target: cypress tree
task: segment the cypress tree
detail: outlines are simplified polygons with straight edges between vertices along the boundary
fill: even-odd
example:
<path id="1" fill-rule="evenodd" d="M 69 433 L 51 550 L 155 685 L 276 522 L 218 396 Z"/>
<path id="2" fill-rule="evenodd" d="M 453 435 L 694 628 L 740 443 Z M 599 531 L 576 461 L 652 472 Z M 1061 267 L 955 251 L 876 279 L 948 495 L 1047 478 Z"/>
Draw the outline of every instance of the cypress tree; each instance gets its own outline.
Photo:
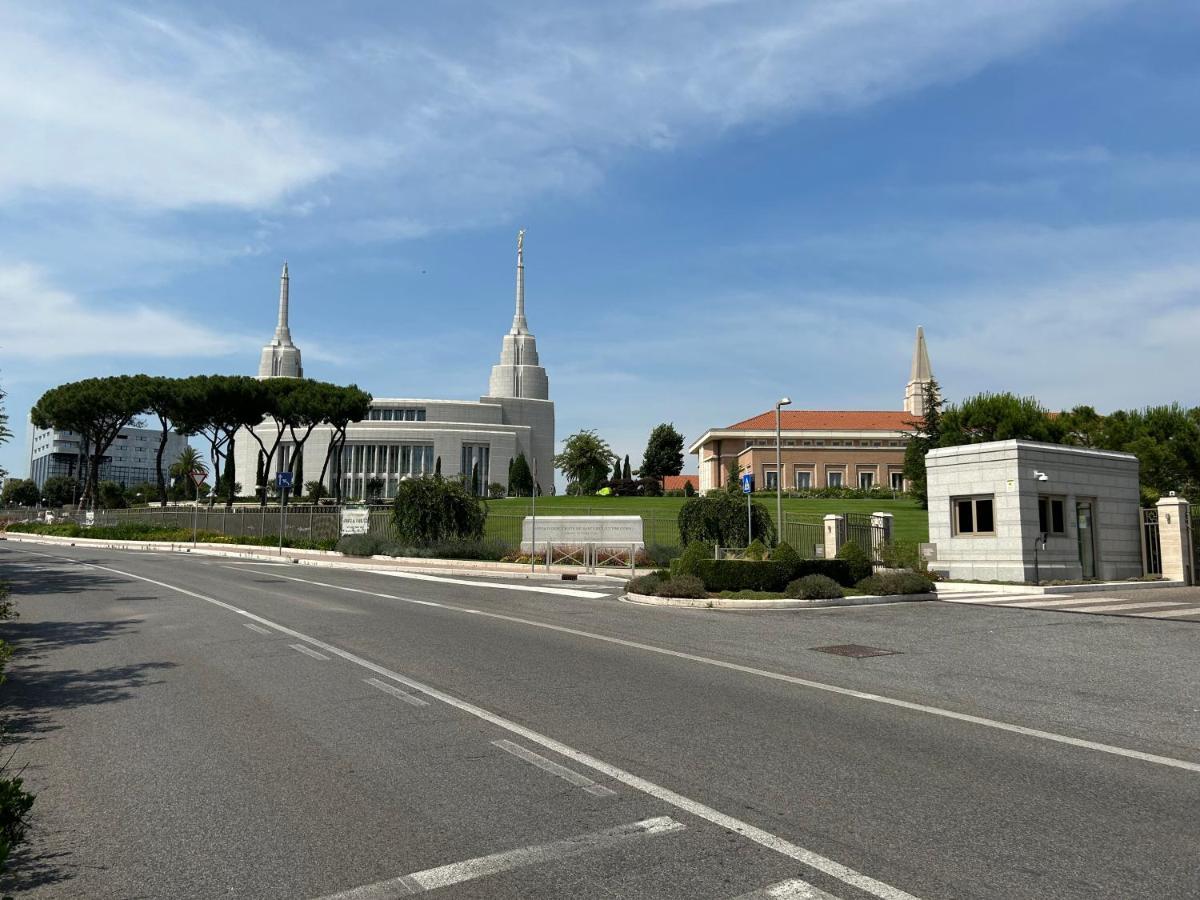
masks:
<path id="1" fill-rule="evenodd" d="M 614 462 L 611 480 L 618 481 L 622 479 L 622 472 L 620 458 L 615 458 Z"/>
<path id="2" fill-rule="evenodd" d="M 631 471 L 629 455 L 625 455 L 622 476 L 624 480 L 631 480 L 632 476 Z"/>

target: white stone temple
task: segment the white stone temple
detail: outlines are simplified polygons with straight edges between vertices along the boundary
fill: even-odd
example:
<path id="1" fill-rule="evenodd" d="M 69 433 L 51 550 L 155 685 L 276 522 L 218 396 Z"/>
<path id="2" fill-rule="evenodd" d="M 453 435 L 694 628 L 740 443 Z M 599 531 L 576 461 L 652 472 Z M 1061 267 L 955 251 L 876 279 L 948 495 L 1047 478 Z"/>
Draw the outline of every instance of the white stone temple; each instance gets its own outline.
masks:
<path id="1" fill-rule="evenodd" d="M 493 483 L 506 487 L 509 462 L 523 453 L 543 493 L 552 494 L 555 416 L 546 371 L 540 364 L 535 339 L 529 330 L 525 312 L 523 231 L 518 236 L 515 310 L 510 331 L 503 337 L 499 363 L 492 368 L 488 392 L 477 400 L 449 400 L 375 395 L 367 419 L 348 427 L 341 468 L 344 499 L 364 499 L 372 482 L 382 486 L 378 496 L 383 500 L 393 496 L 399 480 L 440 471 L 446 477 L 466 475 L 484 496 Z M 293 345 L 288 325 L 288 272 L 285 264 L 281 286 L 279 320 L 273 340 L 264 348 L 258 377 L 302 377 L 299 348 Z M 315 429 L 304 446 L 303 460 L 291 465 L 296 483 L 302 484 L 319 479 L 333 431 L 324 425 Z M 237 478 L 244 496 L 252 494 L 260 450 L 250 434 L 239 434 L 235 443 Z M 273 482 L 281 460 L 291 459 L 291 447 L 286 436 L 275 459 L 264 461 L 268 484 Z M 267 422 L 257 430 L 269 448 L 274 438 L 274 426 Z M 333 491 L 332 461 L 322 479 L 327 491 Z"/>

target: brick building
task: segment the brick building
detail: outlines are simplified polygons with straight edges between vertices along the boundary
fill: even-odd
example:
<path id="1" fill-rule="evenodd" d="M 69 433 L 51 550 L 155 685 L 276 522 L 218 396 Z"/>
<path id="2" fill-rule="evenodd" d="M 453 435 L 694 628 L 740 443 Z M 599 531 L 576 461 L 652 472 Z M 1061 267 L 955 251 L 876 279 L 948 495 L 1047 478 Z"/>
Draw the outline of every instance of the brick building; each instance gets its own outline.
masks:
<path id="1" fill-rule="evenodd" d="M 905 390 L 904 409 L 891 411 L 782 410 L 781 414 L 780 453 L 782 464 L 782 486 L 786 491 L 833 487 L 904 489 L 903 466 L 906 443 L 912 431 L 912 423 L 924 414 L 924 388 L 933 378 L 922 327 L 918 328 L 909 382 Z M 774 489 L 779 475 L 776 463 L 775 413 L 772 409 L 724 428 L 709 429 L 688 450 L 699 457 L 699 486 L 701 492 L 723 486 L 732 462 L 740 473 L 753 472 L 757 489 Z"/>

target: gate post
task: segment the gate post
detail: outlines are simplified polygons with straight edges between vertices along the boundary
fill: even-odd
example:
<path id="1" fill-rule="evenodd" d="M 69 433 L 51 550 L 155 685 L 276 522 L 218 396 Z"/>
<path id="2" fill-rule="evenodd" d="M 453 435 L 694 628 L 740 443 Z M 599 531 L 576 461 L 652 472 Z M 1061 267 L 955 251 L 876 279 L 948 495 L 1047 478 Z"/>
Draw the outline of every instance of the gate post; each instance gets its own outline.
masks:
<path id="1" fill-rule="evenodd" d="M 825 559 L 835 559 L 843 544 L 845 535 L 844 517 L 836 514 L 829 514 L 824 517 L 824 537 Z"/>
<path id="2" fill-rule="evenodd" d="M 1164 579 L 1181 581 L 1186 584 L 1192 584 L 1195 580 L 1193 565 L 1194 556 L 1191 544 L 1190 505 L 1185 498 L 1171 496 L 1162 498 L 1157 503 L 1159 536 L 1161 553 L 1162 575 Z"/>
<path id="3" fill-rule="evenodd" d="M 892 542 L 894 517 L 892 513 L 882 512 L 875 512 L 871 514 L 872 538 L 872 549 L 873 559 L 880 560 L 882 547 Z"/>

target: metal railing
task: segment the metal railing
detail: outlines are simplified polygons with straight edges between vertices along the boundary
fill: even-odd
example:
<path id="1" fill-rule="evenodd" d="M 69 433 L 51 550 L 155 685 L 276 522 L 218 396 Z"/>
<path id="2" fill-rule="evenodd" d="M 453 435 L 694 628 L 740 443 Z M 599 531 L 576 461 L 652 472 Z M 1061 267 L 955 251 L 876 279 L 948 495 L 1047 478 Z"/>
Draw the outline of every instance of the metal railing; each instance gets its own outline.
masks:
<path id="1" fill-rule="evenodd" d="M 643 545 L 638 543 L 621 544 L 617 543 L 569 545 L 552 542 L 528 542 L 531 570 L 535 570 L 541 565 L 547 573 L 553 565 L 581 566 L 586 573 L 594 574 L 600 569 L 628 569 L 631 576 L 636 573 L 639 552 L 643 551 Z"/>

